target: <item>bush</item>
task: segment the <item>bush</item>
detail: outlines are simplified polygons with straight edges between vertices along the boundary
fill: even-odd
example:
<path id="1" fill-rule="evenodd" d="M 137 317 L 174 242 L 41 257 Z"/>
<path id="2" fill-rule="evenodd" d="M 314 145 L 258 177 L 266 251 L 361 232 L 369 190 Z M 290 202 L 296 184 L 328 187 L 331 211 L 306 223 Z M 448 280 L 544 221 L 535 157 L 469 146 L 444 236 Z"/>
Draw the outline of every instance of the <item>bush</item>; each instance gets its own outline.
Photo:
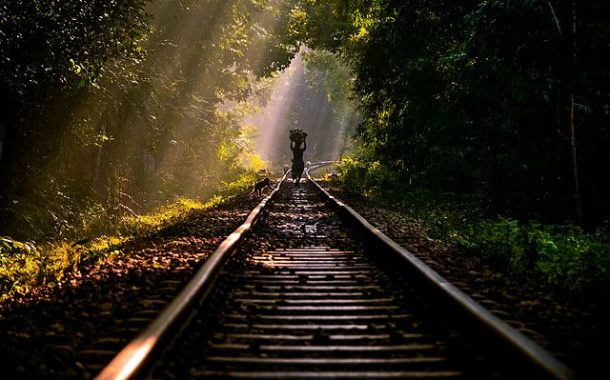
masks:
<path id="1" fill-rule="evenodd" d="M 370 162 L 353 158 L 343 158 L 338 166 L 338 183 L 342 188 L 351 193 L 361 195 L 367 198 L 376 199 L 383 195 L 385 196 L 389 193 L 394 193 L 399 184 L 398 175 L 376 161 Z"/>
<path id="2" fill-rule="evenodd" d="M 485 216 L 484 201 L 475 197 L 462 196 L 450 193 L 440 193 L 412 190 L 397 173 L 376 161 L 370 162 L 353 158 L 344 158 L 338 166 L 338 177 L 335 184 L 351 195 L 357 195 L 382 206 L 400 209 L 407 214 L 422 221 L 427 226 L 430 237 L 446 241 L 475 258 L 490 264 L 499 270 L 516 276 L 539 279 L 549 284 L 574 291 L 592 290 L 597 287 L 603 292 L 610 292 L 610 232 L 601 229 L 593 233 L 587 233 L 579 227 L 572 225 L 542 224 L 535 221 L 523 222 L 510 218 L 490 218 Z"/>
<path id="3" fill-rule="evenodd" d="M 538 276 L 553 285 L 577 291 L 599 287 L 607 287 L 610 282 L 610 235 L 600 231 L 593 234 L 587 234 L 578 227 L 571 225 L 545 225 L 535 222 L 521 223 L 513 219 L 500 219 L 498 220 L 485 220 L 471 224 L 455 234 L 457 245 L 468 252 L 482 257 L 502 269 L 519 275 Z"/>

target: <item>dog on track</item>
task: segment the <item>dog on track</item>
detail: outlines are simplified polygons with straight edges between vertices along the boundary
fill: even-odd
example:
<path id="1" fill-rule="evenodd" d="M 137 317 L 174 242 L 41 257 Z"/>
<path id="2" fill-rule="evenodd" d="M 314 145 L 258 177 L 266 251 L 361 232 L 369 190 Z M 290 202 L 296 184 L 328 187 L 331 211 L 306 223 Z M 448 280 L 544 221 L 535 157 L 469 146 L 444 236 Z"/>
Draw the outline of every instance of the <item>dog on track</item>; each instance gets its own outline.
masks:
<path id="1" fill-rule="evenodd" d="M 254 182 L 253 188 L 249 195 L 257 194 L 259 196 L 263 195 L 262 194 L 264 189 L 267 188 L 271 189 L 272 184 L 270 179 L 267 177 L 255 183 Z"/>

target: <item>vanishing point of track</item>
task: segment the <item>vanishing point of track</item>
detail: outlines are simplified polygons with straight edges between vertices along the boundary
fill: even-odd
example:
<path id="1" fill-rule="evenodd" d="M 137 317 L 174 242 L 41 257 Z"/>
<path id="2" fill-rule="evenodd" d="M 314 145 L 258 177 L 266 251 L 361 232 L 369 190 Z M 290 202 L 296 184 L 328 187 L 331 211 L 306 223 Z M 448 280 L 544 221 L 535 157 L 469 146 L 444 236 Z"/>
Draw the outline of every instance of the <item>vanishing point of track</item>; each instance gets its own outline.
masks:
<path id="1" fill-rule="evenodd" d="M 183 290 L 144 331 L 133 340 L 96 376 L 101 379 L 152 378 L 156 379 L 189 378 L 223 379 L 228 378 L 273 379 L 514 379 L 573 379 L 571 371 L 536 344 L 497 318 L 372 226 L 350 208 L 330 195 L 312 180 L 296 185 L 283 177 L 275 188 L 252 212 L 244 224 L 225 240 L 203 265 Z"/>

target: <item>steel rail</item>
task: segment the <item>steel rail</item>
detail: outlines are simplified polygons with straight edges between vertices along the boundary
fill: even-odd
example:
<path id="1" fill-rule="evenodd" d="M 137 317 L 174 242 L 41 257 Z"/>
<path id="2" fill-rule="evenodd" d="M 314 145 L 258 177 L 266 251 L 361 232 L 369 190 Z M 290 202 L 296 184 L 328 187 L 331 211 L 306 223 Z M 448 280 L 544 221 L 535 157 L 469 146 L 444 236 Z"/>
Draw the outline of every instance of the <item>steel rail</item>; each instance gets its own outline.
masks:
<path id="1" fill-rule="evenodd" d="M 520 360 L 542 376 L 550 379 L 563 380 L 573 380 L 578 378 L 572 370 L 539 345 L 499 318 L 494 315 L 484 307 L 452 284 L 406 249 L 395 242 L 377 228 L 373 226 L 363 217 L 353 209 L 329 193 L 306 172 L 308 180 L 312 182 L 319 191 L 327 197 L 344 218 L 362 230 L 372 242 L 407 264 L 413 274 L 420 280 L 424 281 L 428 287 L 444 296 L 473 323 L 478 327 L 482 327 L 498 341 L 511 348 L 517 353 Z"/>
<path id="2" fill-rule="evenodd" d="M 148 364 L 153 362 L 153 357 L 161 351 L 163 344 L 170 340 L 172 331 L 179 330 L 181 322 L 185 320 L 192 312 L 194 305 L 203 303 L 213 285 L 218 273 L 234 252 L 237 246 L 244 238 L 259 218 L 268 202 L 273 198 L 286 178 L 288 173 L 285 173 L 278 182 L 274 190 L 259 203 L 250 213 L 245 222 L 226 238 L 210 256 L 174 300 L 163 310 L 159 316 L 150 323 L 148 327 L 122 349 L 114 358 L 95 378 L 99 380 L 114 380 L 133 379 L 143 376 L 148 369 Z"/>

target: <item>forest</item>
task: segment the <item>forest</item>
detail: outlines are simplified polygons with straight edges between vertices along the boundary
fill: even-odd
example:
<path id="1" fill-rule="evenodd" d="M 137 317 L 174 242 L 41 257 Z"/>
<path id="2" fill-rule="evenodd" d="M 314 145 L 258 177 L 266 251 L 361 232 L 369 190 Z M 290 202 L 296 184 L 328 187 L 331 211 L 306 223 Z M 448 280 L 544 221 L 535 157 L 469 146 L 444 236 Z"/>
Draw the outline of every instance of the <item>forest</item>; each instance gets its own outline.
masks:
<path id="1" fill-rule="evenodd" d="M 274 139 L 276 128 L 305 127 L 317 138 L 316 160 L 346 158 L 341 169 L 348 187 L 370 197 L 399 199 L 415 206 L 424 202 L 459 203 L 480 218 L 557 226 L 569 225 L 597 235 L 590 244 L 603 244 L 610 208 L 608 170 L 610 166 L 608 40 L 606 2 L 579 3 L 532 1 L 439 2 L 417 1 L 294 1 L 91 2 L 18 1 L 2 5 L 0 147 L 1 234 L 22 241 L 77 240 L 105 233 L 122 218 L 143 214 L 181 197 L 205 199 L 241 176 L 288 161 L 287 144 Z M 546 228 L 551 235 L 564 227 Z M 591 256 L 608 255 L 595 250 Z"/>
<path id="2" fill-rule="evenodd" d="M 83 265 L 113 257 L 127 240 L 148 237 L 195 210 L 207 210 L 245 197 L 262 172 L 277 176 L 290 161 L 288 130 L 302 127 L 308 134 L 307 161 L 338 161 L 332 183 L 347 200 L 403 212 L 425 226 L 428 236 L 519 280 L 526 278 L 565 293 L 597 302 L 610 292 L 610 1 L 512 0 L 106 0 L 13 0 L 0 2 L 0 302 L 8 302 L 61 282 Z"/>

